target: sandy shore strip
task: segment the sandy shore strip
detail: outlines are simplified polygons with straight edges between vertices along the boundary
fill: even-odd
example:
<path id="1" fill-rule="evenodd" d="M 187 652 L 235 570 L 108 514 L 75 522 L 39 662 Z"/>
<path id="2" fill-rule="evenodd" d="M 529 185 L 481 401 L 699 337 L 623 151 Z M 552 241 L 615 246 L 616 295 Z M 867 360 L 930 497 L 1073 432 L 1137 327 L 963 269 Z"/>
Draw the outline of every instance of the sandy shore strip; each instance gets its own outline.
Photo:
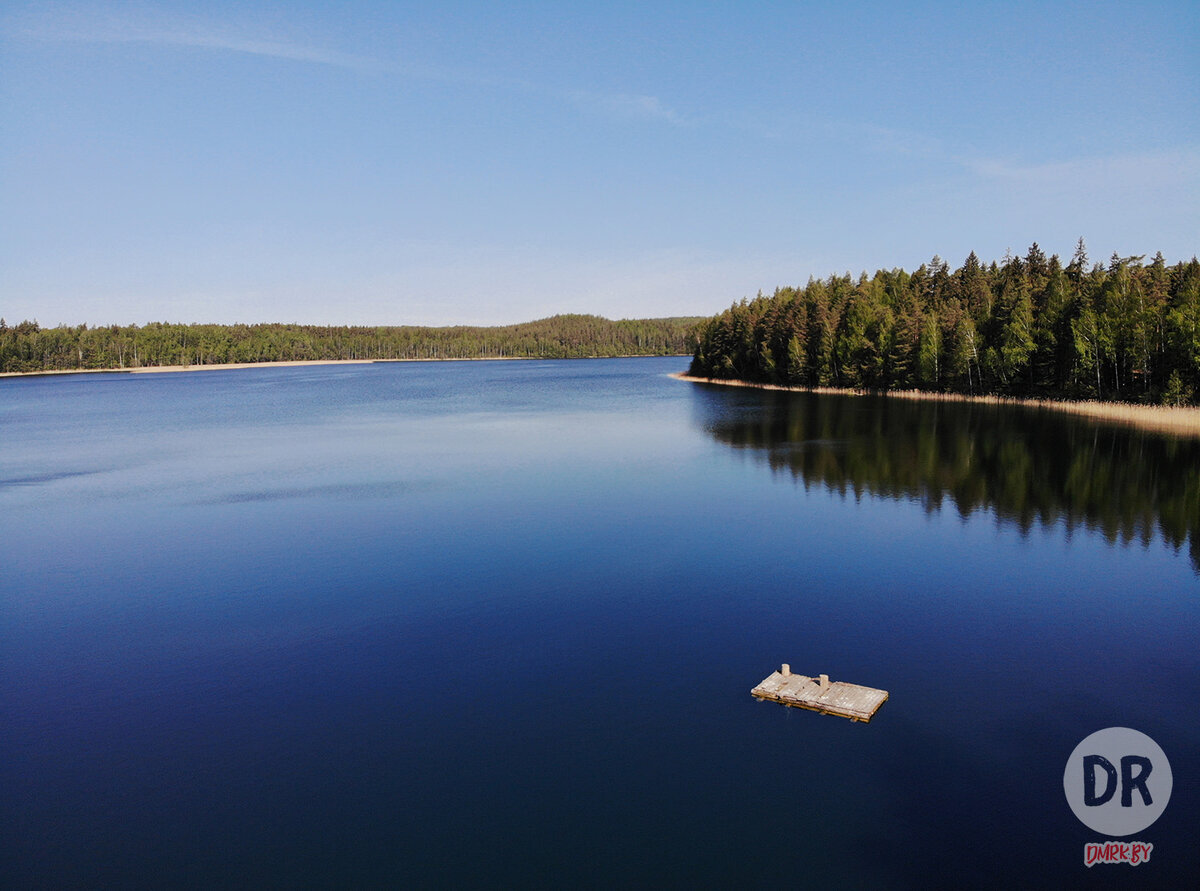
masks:
<path id="1" fill-rule="evenodd" d="M 682 372 L 669 375 L 678 380 L 707 384 L 793 392 L 856 396 L 873 395 L 904 399 L 949 402 L 969 402 L 983 404 L 1029 407 L 1077 414 L 1105 422 L 1191 437 L 1200 437 L 1200 408 L 1140 405 L 1124 403 L 1093 401 L 1075 401 L 992 396 L 976 396 L 952 393 L 939 393 L 916 390 L 881 391 L 845 388 L 788 386 L 732 380 L 697 377 Z"/>
<path id="2" fill-rule="evenodd" d="M 326 365 L 345 365 L 374 364 L 377 360 L 365 360 L 310 360 L 278 361 L 255 363 L 234 363 L 201 365 L 145 366 L 126 370 L 130 373 L 138 374 L 147 373 L 165 373 L 199 371 L 242 369 L 266 367 L 292 367 Z"/>
<path id="3" fill-rule="evenodd" d="M 260 368 L 332 365 L 347 365 L 434 362 L 525 361 L 573 361 L 580 359 L 660 358 L 664 356 L 634 356 L 604 356 L 572 357 L 568 359 L 533 356 L 492 356 L 470 357 L 371 359 L 333 360 L 335 359 L 223 363 L 115 368 L 45 370 L 22 372 L 0 372 L 0 378 L 51 376 L 87 374 L 142 374 Z M 687 354 L 678 354 L 665 357 L 686 358 Z"/>
<path id="4" fill-rule="evenodd" d="M 25 372 L 0 372 L 0 378 L 89 374 L 143 374 L 287 367 L 331 365 L 351 365 L 419 362 L 468 361 L 499 361 L 524 360 L 538 357 L 458 357 L 446 359 L 397 359 L 307 360 L 201 364 L 191 365 L 145 366 L 120 368 L 48 370 Z"/>
<path id="5" fill-rule="evenodd" d="M 370 364 L 381 361 L 407 361 L 405 360 L 383 360 L 366 359 L 362 360 L 307 360 L 191 365 L 153 366 L 144 366 L 123 368 L 47 370 L 26 372 L 0 372 L 0 377 L 20 377 L 89 374 L 134 374 L 184 372 L 272 367 L 287 367 L 317 365 Z"/>

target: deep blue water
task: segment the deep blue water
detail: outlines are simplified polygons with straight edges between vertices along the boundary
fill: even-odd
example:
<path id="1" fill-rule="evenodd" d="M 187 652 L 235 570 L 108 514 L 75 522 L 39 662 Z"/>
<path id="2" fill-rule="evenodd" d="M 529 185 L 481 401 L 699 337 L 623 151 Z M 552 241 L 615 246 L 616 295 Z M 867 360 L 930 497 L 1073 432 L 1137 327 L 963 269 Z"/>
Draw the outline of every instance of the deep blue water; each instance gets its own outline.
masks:
<path id="1" fill-rule="evenodd" d="M 0 883 L 14 887 L 415 886 L 1036 887 L 1124 883 L 1183 888 L 1200 877 L 1200 590 L 1196 445 L 1040 413 L 699 387 L 668 378 L 686 359 L 419 363 L 0 380 Z M 1157 845 L 1149 865 L 1083 868 L 1082 845 L 1100 839 L 1076 820 L 1063 798 L 1062 768 L 1082 737 L 1114 724 L 1149 733 L 1170 757 L 1176 784 L 1164 817 L 1139 836 Z M 747 691 L 784 660 L 800 671 L 889 689 L 892 697 L 868 725 L 757 702 Z"/>

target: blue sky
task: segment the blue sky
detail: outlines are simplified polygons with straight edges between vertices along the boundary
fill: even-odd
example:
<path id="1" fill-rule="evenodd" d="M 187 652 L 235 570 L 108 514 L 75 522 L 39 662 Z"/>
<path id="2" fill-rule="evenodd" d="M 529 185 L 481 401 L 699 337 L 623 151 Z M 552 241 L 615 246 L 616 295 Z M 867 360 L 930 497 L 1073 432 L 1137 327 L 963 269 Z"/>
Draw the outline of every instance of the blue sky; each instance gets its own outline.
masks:
<path id="1" fill-rule="evenodd" d="M 17 3 L 0 10 L 0 316 L 44 324 L 278 321 L 341 324 L 502 324 L 566 312 L 592 312 L 613 318 L 711 314 L 743 296 L 840 272 L 916 266 L 938 254 L 957 267 L 972 249 L 986 261 L 1025 251 L 1031 242 L 1068 257 L 1082 235 L 1094 260 L 1161 250 L 1171 263 L 1200 253 L 1200 17 L 1195 3 L 438 3 Z"/>

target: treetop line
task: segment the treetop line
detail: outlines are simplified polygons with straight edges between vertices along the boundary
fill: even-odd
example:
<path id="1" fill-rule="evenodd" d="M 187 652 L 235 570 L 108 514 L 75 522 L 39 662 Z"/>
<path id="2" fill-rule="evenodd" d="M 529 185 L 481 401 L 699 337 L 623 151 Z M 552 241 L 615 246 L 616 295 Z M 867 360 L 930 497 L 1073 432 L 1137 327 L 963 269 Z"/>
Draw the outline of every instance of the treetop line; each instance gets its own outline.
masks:
<path id="1" fill-rule="evenodd" d="M 1144 256 L 1112 256 L 1107 266 L 1089 263 L 1083 239 L 1065 267 L 1056 255 L 1047 258 L 1035 242 L 1025 255 L 983 265 L 974 252 L 954 271 L 938 256 L 912 273 L 899 269 L 830 277 L 737 302 L 717 316 L 613 321 L 593 315 L 562 315 L 517 325 L 477 327 L 150 324 L 142 326 L 62 326 L 46 329 L 29 320 L 10 327 L 0 318 L 0 373 L 336 359 L 568 358 L 602 356 L 692 354 L 691 375 L 798 386 L 894 389 L 1184 405 L 1200 401 L 1200 262 L 1195 258 L 1168 267 L 1160 252 L 1147 264 Z"/>
<path id="2" fill-rule="evenodd" d="M 1107 266 L 1090 265 L 1082 238 L 1066 267 L 1055 254 L 1048 259 L 1035 242 L 1023 258 L 1011 256 L 984 266 L 973 251 L 954 272 L 937 256 L 911 274 L 901 269 L 879 270 L 871 277 L 833 276 L 739 302 L 701 326 L 690 372 L 694 376 L 788 385 L 931 391 L 1194 405 L 1200 389 L 1200 263 L 1196 258 L 1168 267 L 1160 253 L 1147 265 L 1144 256 L 1112 257 Z"/>
<path id="3" fill-rule="evenodd" d="M 63 326 L 45 330 L 29 320 L 11 328 L 0 319 L 0 372 L 26 372 L 265 362 L 273 361 L 504 358 L 568 358 L 629 355 L 686 355 L 692 351 L 697 317 L 687 318 L 614 321 L 591 315 L 562 315 L 532 322 L 501 327 L 325 326 L 279 324 L 243 325 L 214 325 L 153 323 L 142 326 Z"/>

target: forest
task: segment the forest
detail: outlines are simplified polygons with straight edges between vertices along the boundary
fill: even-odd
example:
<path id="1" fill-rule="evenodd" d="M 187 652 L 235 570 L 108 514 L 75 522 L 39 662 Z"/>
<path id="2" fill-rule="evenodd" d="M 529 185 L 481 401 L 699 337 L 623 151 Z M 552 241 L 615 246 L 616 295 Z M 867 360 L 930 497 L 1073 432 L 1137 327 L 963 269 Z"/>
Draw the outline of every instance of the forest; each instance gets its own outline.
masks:
<path id="1" fill-rule="evenodd" d="M 514 325 L 491 327 L 424 327 L 416 326 L 350 327 L 279 324 L 234 325 L 154 323 L 143 325 L 89 327 L 85 325 L 43 328 L 28 320 L 10 327 L 0 318 L 0 373 L 309 360 L 369 359 L 566 358 L 660 355 L 686 355 L 692 352 L 698 317 L 612 321 L 598 316 L 570 314 Z"/>
<path id="2" fill-rule="evenodd" d="M 1057 255 L 1047 258 L 1035 242 L 1024 257 L 1006 256 L 1001 263 L 983 264 L 973 251 L 954 272 L 937 256 L 911 273 L 898 269 L 877 271 L 872 277 L 833 276 L 742 301 L 701 325 L 690 371 L 694 376 L 809 387 L 838 387 L 885 391 L 895 389 L 1180 405 L 1197 403 L 1200 387 L 1200 263 L 1196 258 L 1168 266 L 1160 252 L 1147 264 L 1144 256 L 1112 257 L 1107 265 L 1090 264 L 1082 238 L 1065 267 Z"/>

